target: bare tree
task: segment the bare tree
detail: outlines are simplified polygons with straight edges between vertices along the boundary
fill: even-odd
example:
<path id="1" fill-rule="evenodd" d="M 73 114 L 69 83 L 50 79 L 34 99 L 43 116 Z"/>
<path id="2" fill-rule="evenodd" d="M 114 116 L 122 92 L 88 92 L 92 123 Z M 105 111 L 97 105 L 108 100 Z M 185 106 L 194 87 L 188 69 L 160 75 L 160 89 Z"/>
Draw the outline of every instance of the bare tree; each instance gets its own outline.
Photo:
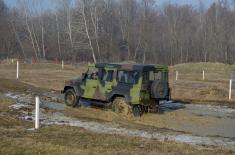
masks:
<path id="1" fill-rule="evenodd" d="M 133 60 L 140 63 L 161 63 L 173 65 L 177 63 L 192 62 L 213 62 L 234 63 L 235 59 L 235 8 L 225 0 L 216 1 L 208 7 L 204 7 L 202 0 L 198 9 L 190 5 L 184 5 L 166 4 L 160 8 L 156 6 L 159 1 L 151 0 L 121 0 L 117 1 L 109 0 L 51 0 L 51 2 L 57 6 L 46 9 L 43 6 L 46 1 L 36 0 L 19 0 L 15 8 L 7 8 L 3 0 L 0 0 L 0 59 L 9 56 L 23 58 L 34 56 L 38 59 L 47 59 L 52 60 L 59 56 L 65 60 L 103 62 L 114 61 Z"/>
<path id="2" fill-rule="evenodd" d="M 92 43 L 91 37 L 89 31 L 88 24 L 87 23 L 87 19 L 85 11 L 85 7 L 87 3 L 85 2 L 87 1 L 83 0 L 81 4 L 82 6 L 82 14 L 84 22 L 86 34 L 88 39 L 91 50 L 94 63 L 96 63 L 97 62 L 94 49 Z"/>
<path id="3" fill-rule="evenodd" d="M 97 52 L 99 56 L 99 60 L 101 58 L 100 51 L 99 41 L 98 34 L 98 22 L 99 20 L 97 14 L 97 8 L 96 3 L 94 7 L 90 9 L 91 19 L 94 29 L 94 32 L 95 40 L 97 48 Z"/>
<path id="4" fill-rule="evenodd" d="M 56 23 L 57 37 L 57 41 L 60 58 L 62 56 L 61 52 L 60 39 L 60 32 L 59 25 L 58 16 L 56 12 L 55 15 L 56 19 Z"/>
<path id="5" fill-rule="evenodd" d="M 38 55 L 35 45 L 34 37 L 32 32 L 30 28 L 28 17 L 28 10 L 26 5 L 26 1 L 24 0 L 23 3 L 24 7 L 25 19 L 25 23 L 30 37 L 32 45 L 36 58 L 37 59 L 38 59 Z"/>
<path id="6" fill-rule="evenodd" d="M 25 60 L 27 56 L 26 56 L 24 48 L 19 36 L 16 29 L 14 24 L 12 20 L 11 22 L 12 28 L 15 34 L 16 38 L 20 45 L 22 52 L 22 53 L 24 57 Z"/>

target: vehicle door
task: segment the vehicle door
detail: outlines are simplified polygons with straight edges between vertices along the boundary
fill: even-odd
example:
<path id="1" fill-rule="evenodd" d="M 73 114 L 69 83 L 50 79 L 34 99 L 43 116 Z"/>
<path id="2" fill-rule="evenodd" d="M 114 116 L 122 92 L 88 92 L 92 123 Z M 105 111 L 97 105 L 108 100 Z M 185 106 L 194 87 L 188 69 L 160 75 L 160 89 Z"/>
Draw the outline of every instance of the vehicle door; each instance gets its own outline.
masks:
<path id="1" fill-rule="evenodd" d="M 95 99 L 95 97 L 94 97 L 97 90 L 99 81 L 98 78 L 98 68 L 94 67 L 89 67 L 89 68 L 86 74 L 86 78 L 84 84 L 84 92 L 82 97 L 90 99 Z"/>
<path id="2" fill-rule="evenodd" d="M 102 74 L 101 83 L 100 81 L 101 85 L 103 99 L 107 101 L 108 100 L 110 95 L 112 91 L 113 86 L 115 83 L 113 76 L 114 78 L 114 71 L 113 69 L 109 69 L 105 68 L 104 70 L 103 68 Z"/>

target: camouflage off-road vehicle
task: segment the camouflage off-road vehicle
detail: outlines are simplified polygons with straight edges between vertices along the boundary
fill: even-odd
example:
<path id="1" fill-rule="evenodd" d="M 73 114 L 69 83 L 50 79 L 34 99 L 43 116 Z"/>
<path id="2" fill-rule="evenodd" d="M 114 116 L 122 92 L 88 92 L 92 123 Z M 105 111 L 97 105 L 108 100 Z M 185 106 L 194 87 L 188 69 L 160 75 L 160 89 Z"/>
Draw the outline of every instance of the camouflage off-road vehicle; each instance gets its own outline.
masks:
<path id="1" fill-rule="evenodd" d="M 144 112 L 150 111 L 150 110 L 154 111 L 158 109 L 159 101 L 162 100 L 169 100 L 170 94 L 168 79 L 168 67 L 161 65 L 130 64 L 123 64 L 101 63 L 89 65 L 86 73 L 83 73 L 82 77 L 78 79 L 67 81 L 65 84 L 64 90 L 61 92 L 65 94 L 65 101 L 66 105 L 75 107 L 73 106 L 79 105 L 79 100 L 89 100 L 89 102 L 97 104 L 101 104 L 106 106 L 112 108 L 112 110 L 118 113 L 123 113 L 127 114 L 131 112 L 136 116 L 140 116 Z"/>

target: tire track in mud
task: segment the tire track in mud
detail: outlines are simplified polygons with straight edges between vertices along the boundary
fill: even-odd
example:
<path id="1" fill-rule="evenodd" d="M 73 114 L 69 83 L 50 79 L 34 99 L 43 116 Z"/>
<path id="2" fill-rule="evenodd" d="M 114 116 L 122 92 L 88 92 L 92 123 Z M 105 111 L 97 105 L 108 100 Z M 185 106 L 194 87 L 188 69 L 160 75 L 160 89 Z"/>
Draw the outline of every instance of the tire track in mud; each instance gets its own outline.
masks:
<path id="1" fill-rule="evenodd" d="M 63 112 L 65 105 L 54 102 L 60 100 L 56 98 L 56 95 L 50 94 L 52 96 L 47 97 L 45 92 L 41 97 L 42 99 L 40 107 L 40 123 L 46 125 L 65 125 L 82 128 L 98 133 L 113 134 L 125 136 L 139 137 L 144 138 L 151 139 L 155 139 L 161 141 L 173 141 L 181 143 L 185 143 L 194 145 L 205 146 L 218 146 L 226 148 L 235 148 L 235 139 L 231 138 L 217 137 L 207 137 L 192 135 L 192 134 L 175 131 L 164 130 L 156 131 L 137 129 L 132 129 L 124 127 L 118 127 L 113 124 L 109 123 L 103 123 L 91 121 L 87 121 L 75 118 L 69 117 L 64 115 Z M 34 106 L 35 104 L 33 95 L 27 94 L 18 94 L 9 92 L 2 95 L 15 99 L 17 102 L 9 107 L 13 109 L 19 110 L 18 118 L 21 119 L 30 121 L 34 120 Z M 30 109 L 31 112 L 24 110 L 25 108 Z M 53 111 L 48 112 L 48 109 Z"/>

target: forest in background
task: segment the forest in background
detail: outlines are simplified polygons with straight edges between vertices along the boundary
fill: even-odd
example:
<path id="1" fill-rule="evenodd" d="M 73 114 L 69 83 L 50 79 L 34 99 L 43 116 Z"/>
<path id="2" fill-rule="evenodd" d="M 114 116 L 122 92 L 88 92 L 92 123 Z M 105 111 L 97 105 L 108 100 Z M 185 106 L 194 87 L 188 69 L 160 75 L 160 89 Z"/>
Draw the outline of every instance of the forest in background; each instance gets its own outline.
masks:
<path id="1" fill-rule="evenodd" d="M 42 4 L 42 0 L 18 0 L 16 7 L 10 8 L 4 3 L 4 0 L 0 0 L 0 59 L 15 58 L 25 60 L 33 58 L 38 61 L 43 60 L 62 60 L 73 62 L 104 62 L 133 61 L 141 63 L 153 63 L 173 65 L 178 63 L 197 62 L 220 62 L 228 64 L 233 64 L 235 60 L 235 10 L 232 4 L 225 0 L 221 0 L 217 1 L 207 8 L 201 2 L 197 8 L 190 5 L 165 4 L 163 7 L 158 7 L 155 0 L 53 0 L 54 7 L 50 9 L 45 9 Z"/>

